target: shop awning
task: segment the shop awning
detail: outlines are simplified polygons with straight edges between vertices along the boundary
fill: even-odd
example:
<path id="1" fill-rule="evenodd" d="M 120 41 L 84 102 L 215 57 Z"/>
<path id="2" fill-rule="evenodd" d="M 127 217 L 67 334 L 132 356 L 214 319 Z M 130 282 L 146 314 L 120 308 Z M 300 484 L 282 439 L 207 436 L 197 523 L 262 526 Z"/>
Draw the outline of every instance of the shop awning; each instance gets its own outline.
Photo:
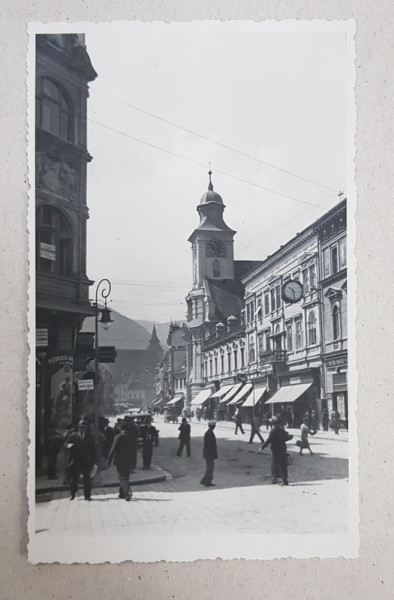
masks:
<path id="1" fill-rule="evenodd" d="M 281 387 L 272 398 L 268 400 L 265 404 L 287 403 L 291 403 L 295 401 L 306 391 L 310 388 L 312 384 L 308 383 L 309 384 L 299 384 Z"/>
<path id="2" fill-rule="evenodd" d="M 221 398 L 231 390 L 233 386 L 233 384 L 231 385 L 226 385 L 221 388 L 213 394 L 212 394 L 211 398 Z"/>
<path id="3" fill-rule="evenodd" d="M 201 406 L 207 399 L 211 397 L 211 389 L 207 389 L 199 392 L 197 396 L 192 400 L 191 405 L 192 406 Z"/>
<path id="4" fill-rule="evenodd" d="M 232 405 L 233 405 L 237 404 L 242 401 L 252 388 L 252 384 L 250 383 L 246 383 L 238 392 L 232 400 L 227 404 Z"/>
<path id="5" fill-rule="evenodd" d="M 166 406 L 170 406 L 175 404 L 180 401 L 184 399 L 184 395 L 182 394 L 176 394 L 174 398 L 167 403 Z"/>
<path id="6" fill-rule="evenodd" d="M 233 399 L 243 385 L 243 382 L 232 385 L 224 397 L 221 398 L 220 403 L 220 404 L 227 403 L 232 399 Z"/>
<path id="7" fill-rule="evenodd" d="M 252 407 L 256 405 L 262 398 L 264 394 L 266 391 L 266 387 L 261 387 L 263 388 L 258 388 L 254 389 L 242 405 L 242 407 Z"/>

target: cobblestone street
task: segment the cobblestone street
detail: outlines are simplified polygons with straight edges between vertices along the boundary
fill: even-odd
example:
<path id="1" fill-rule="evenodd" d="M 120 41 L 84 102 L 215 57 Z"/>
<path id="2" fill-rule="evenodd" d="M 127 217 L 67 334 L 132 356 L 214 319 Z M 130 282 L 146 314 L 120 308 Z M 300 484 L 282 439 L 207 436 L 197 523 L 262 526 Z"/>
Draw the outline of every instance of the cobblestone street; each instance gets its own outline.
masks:
<path id="1" fill-rule="evenodd" d="M 294 462 L 289 468 L 290 487 L 270 484 L 270 452 L 266 449 L 263 454 L 258 454 L 261 443 L 248 444 L 250 426 L 245 426 L 245 435 L 234 435 L 232 423 L 219 424 L 215 431 L 217 437 L 219 454 L 215 470 L 215 488 L 207 489 L 198 484 L 204 469 L 202 454 L 202 437 L 206 429 L 206 423 L 192 422 L 192 456 L 177 458 L 176 453 L 178 444 L 176 424 L 165 424 L 159 419 L 155 419 L 162 439 L 154 452 L 154 463 L 167 473 L 167 480 L 161 483 L 151 483 L 134 487 L 132 501 L 128 503 L 118 499 L 118 487 L 95 488 L 91 503 L 85 502 L 81 491 L 75 501 L 70 503 L 67 492 L 54 492 L 36 505 L 36 532 L 38 537 L 69 536 L 123 536 L 148 534 L 185 535 L 212 533 L 217 534 L 308 533 L 313 534 L 334 533 L 341 534 L 347 532 L 349 492 L 346 433 L 341 432 L 337 438 L 330 432 L 322 432 L 310 440 L 314 454 L 299 456 L 295 442 L 299 433 L 294 430 L 294 439 L 287 445 Z"/>

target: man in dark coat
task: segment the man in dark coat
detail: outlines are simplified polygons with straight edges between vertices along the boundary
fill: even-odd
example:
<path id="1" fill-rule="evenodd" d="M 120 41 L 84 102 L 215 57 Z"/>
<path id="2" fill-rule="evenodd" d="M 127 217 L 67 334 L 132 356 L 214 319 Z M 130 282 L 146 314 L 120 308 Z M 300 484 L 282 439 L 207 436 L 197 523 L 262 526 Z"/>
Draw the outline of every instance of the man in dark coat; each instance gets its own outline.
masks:
<path id="1" fill-rule="evenodd" d="M 152 425 L 150 417 L 147 417 L 145 424 L 141 426 L 142 445 L 143 469 L 149 469 L 151 465 L 154 444 L 157 434 L 156 428 Z"/>
<path id="2" fill-rule="evenodd" d="M 180 444 L 177 452 L 177 456 L 181 457 L 184 446 L 186 446 L 187 456 L 189 457 L 191 456 L 190 445 L 190 439 L 191 427 L 186 418 L 184 417 L 182 420 L 181 424 L 178 429 L 180 431 L 179 436 Z"/>
<path id="3" fill-rule="evenodd" d="M 271 423 L 273 424 L 273 428 L 270 432 L 268 438 L 262 446 L 261 451 L 269 445 L 271 446 L 272 458 L 271 467 L 272 483 L 275 484 L 278 482 L 278 478 L 282 478 L 282 485 L 288 486 L 287 452 L 286 442 L 292 439 L 294 435 L 291 435 L 280 426 L 278 418 L 274 416 L 271 419 Z"/>
<path id="4" fill-rule="evenodd" d="M 214 462 L 218 457 L 216 439 L 214 431 L 216 425 L 216 421 L 208 421 L 208 429 L 204 435 L 204 439 L 203 456 L 206 462 L 206 470 L 204 475 L 200 482 L 203 485 L 207 487 L 214 486 L 213 480 L 214 466 Z"/>
<path id="5" fill-rule="evenodd" d="M 133 441 L 132 452 L 131 471 L 130 469 L 131 474 L 136 472 L 137 460 L 138 438 L 139 432 L 138 428 L 134 421 L 132 417 L 126 416 L 124 420 L 119 423 L 119 432 L 124 423 L 131 436 Z"/>
<path id="6" fill-rule="evenodd" d="M 108 457 L 108 466 L 110 466 L 113 461 L 117 469 L 120 484 L 119 491 L 119 498 L 123 498 L 127 501 L 130 501 L 132 494 L 129 482 L 129 477 L 132 463 L 135 444 L 135 439 L 127 423 L 123 422 L 120 427 L 121 427 L 120 433 L 116 435 Z"/>
<path id="7" fill-rule="evenodd" d="M 251 420 L 251 433 L 249 441 L 250 444 L 253 443 L 254 436 L 257 435 L 261 442 L 264 443 L 264 440 L 260 432 L 260 421 L 258 417 L 257 416 L 253 416 Z"/>
<path id="8" fill-rule="evenodd" d="M 70 489 L 71 493 L 70 500 L 74 500 L 77 491 L 80 474 L 82 474 L 85 500 L 91 501 L 91 490 L 92 486 L 91 477 L 91 473 L 93 466 L 96 462 L 96 451 L 93 436 L 90 434 L 87 421 L 81 420 L 78 425 L 78 431 L 74 432 L 68 437 L 66 445 L 67 453 L 66 465 L 71 483 Z"/>

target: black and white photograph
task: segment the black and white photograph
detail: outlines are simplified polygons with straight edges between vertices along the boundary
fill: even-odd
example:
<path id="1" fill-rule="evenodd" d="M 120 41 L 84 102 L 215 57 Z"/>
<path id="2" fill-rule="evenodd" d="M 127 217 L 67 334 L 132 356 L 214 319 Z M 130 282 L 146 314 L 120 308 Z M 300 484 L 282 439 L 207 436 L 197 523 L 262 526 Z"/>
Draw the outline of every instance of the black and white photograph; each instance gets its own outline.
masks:
<path id="1" fill-rule="evenodd" d="M 30 284 L 29 433 L 29 562 L 45 563 L 193 561 L 198 559 L 353 558 L 358 557 L 358 498 L 357 383 L 355 328 L 356 300 L 354 145 L 356 110 L 354 98 L 354 24 L 350 21 L 197 21 L 183 22 L 30 23 L 28 71 Z"/>

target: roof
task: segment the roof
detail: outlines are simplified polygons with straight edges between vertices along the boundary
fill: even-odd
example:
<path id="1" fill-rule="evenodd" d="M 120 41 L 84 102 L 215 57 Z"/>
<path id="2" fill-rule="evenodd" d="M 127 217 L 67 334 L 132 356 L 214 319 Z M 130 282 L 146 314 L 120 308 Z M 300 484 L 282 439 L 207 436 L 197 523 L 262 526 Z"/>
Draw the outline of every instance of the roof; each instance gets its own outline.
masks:
<path id="1" fill-rule="evenodd" d="M 226 280 L 216 280 L 208 278 L 205 278 L 207 294 L 214 305 L 214 309 L 215 317 L 220 321 L 226 321 L 229 316 L 235 316 L 239 315 L 243 307 L 243 290 L 238 281 L 228 279 Z"/>
<path id="2" fill-rule="evenodd" d="M 210 170 L 208 174 L 209 174 L 209 178 L 208 191 L 204 193 L 200 201 L 200 205 L 202 204 L 206 204 L 212 202 L 213 202 L 224 205 L 223 201 L 221 197 L 218 193 L 214 192 L 212 181 L 211 179 L 212 171 Z"/>

